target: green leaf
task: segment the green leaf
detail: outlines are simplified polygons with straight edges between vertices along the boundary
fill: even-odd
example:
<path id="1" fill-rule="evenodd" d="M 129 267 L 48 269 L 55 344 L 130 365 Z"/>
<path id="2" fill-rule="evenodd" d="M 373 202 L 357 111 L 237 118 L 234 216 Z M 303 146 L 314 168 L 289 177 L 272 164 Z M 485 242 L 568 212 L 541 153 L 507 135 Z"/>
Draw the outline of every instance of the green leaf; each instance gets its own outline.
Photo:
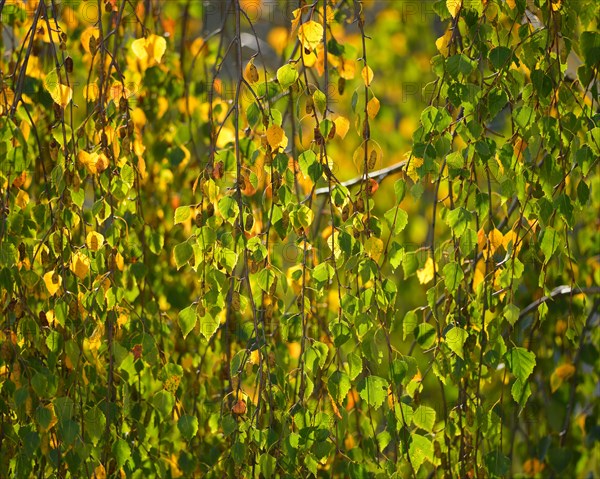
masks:
<path id="1" fill-rule="evenodd" d="M 195 306 L 192 305 L 180 311 L 178 317 L 178 323 L 181 329 L 184 339 L 186 338 L 188 334 L 192 331 L 196 324 L 198 316 L 196 310 Z"/>
<path id="2" fill-rule="evenodd" d="M 404 199 L 406 191 L 406 180 L 402 179 L 398 179 L 394 184 L 394 190 L 396 197 L 396 204 L 399 204 Z"/>
<path id="3" fill-rule="evenodd" d="M 392 235 L 398 235 L 404 230 L 408 223 L 408 213 L 399 207 L 394 207 L 386 212 L 384 216 L 390 228 Z"/>
<path id="4" fill-rule="evenodd" d="M 315 183 L 322 175 L 322 167 L 318 162 L 315 153 L 311 150 L 307 150 L 300 154 L 298 158 L 298 162 L 300 170 L 305 177 L 309 177 Z"/>
<path id="5" fill-rule="evenodd" d="M 529 383 L 521 379 L 517 378 L 513 384 L 511 388 L 511 394 L 515 402 L 517 402 L 522 408 L 526 403 L 531 394 L 531 389 Z"/>
<path id="6" fill-rule="evenodd" d="M 436 332 L 435 327 L 428 323 L 422 323 L 417 326 L 414 332 L 415 337 L 417 342 L 422 349 L 427 349 L 431 348 L 434 344 L 436 340 Z"/>
<path id="7" fill-rule="evenodd" d="M 446 67 L 448 72 L 453 78 L 457 79 L 461 76 L 463 77 L 468 75 L 477 67 L 477 62 L 472 60 L 464 54 L 458 54 L 447 58 L 446 63 Z"/>
<path id="8" fill-rule="evenodd" d="M 152 404 L 156 409 L 160 415 L 161 419 L 167 418 L 171 413 L 175 403 L 175 398 L 173 394 L 165 390 L 160 390 L 153 396 L 152 400 Z"/>
<path id="9" fill-rule="evenodd" d="M 277 462 L 275 458 L 271 455 L 265 453 L 260 456 L 258 461 L 261 474 L 267 479 L 270 479 L 273 475 L 275 471 Z"/>
<path id="10" fill-rule="evenodd" d="M 452 118 L 445 109 L 441 110 L 433 106 L 429 106 L 421 113 L 421 123 L 426 133 L 435 132 L 442 133 L 450 125 Z"/>
<path id="11" fill-rule="evenodd" d="M 432 432 L 433 428 L 435 424 L 436 417 L 436 413 L 434 409 L 428 406 L 420 405 L 414 412 L 413 419 L 413 423 L 418 427 L 428 432 Z"/>
<path id="12" fill-rule="evenodd" d="M 183 207 L 179 207 L 175 210 L 174 219 L 174 224 L 176 225 L 186 221 L 191 217 L 191 207 L 189 206 L 181 206 Z"/>
<path id="13" fill-rule="evenodd" d="M 273 284 L 275 280 L 275 272 L 270 268 L 265 268 L 258 272 L 256 276 L 258 286 L 266 293 L 270 293 L 270 289 Z"/>
<path id="14" fill-rule="evenodd" d="M 516 125 L 523 131 L 524 131 L 531 127 L 535 120 L 535 114 L 533 109 L 527 106 L 522 106 L 514 110 L 513 115 L 514 120 Z"/>
<path id="15" fill-rule="evenodd" d="M 463 353 L 463 349 L 465 342 L 468 337 L 468 331 L 458 327 L 454 327 L 446 333 L 446 343 L 451 350 L 461 358 L 464 359 Z"/>
<path id="16" fill-rule="evenodd" d="M 340 404 L 344 401 L 348 393 L 351 388 L 351 381 L 348 375 L 341 371 L 334 371 L 330 376 L 327 384 L 329 392 L 335 401 Z"/>
<path id="17" fill-rule="evenodd" d="M 177 425 L 182 437 L 187 440 L 191 440 L 196 434 L 198 430 L 198 421 L 197 417 L 189 415 L 182 415 L 179 419 Z"/>
<path id="18" fill-rule="evenodd" d="M 218 204 L 218 208 L 220 213 L 223 218 L 231 224 L 233 224 L 239 213 L 239 207 L 235 199 L 231 196 L 225 196 L 219 200 Z"/>
<path id="19" fill-rule="evenodd" d="M 348 354 L 347 360 L 348 362 L 348 370 L 349 376 L 351 380 L 355 380 L 358 375 L 362 372 L 363 368 L 363 364 L 362 357 L 357 353 L 351 352 L 353 353 Z"/>
<path id="20" fill-rule="evenodd" d="M 230 367 L 231 375 L 236 375 L 240 372 L 240 368 L 244 359 L 248 353 L 246 349 L 242 349 L 236 353 L 232 358 L 230 363 Z"/>
<path id="21" fill-rule="evenodd" d="M 590 67 L 597 67 L 600 62 L 600 33 L 597 31 L 586 31 L 581 33 L 580 38 L 580 45 L 585 64 Z"/>
<path id="22" fill-rule="evenodd" d="M 472 218 L 472 214 L 463 207 L 458 207 L 448 212 L 446 219 L 446 222 L 456 236 L 459 237 L 463 234 L 469 225 Z"/>
<path id="23" fill-rule="evenodd" d="M 129 444 L 124 440 L 120 438 L 113 444 L 112 451 L 114 457 L 117 465 L 117 470 L 124 466 L 125 462 L 131 457 L 131 450 Z"/>
<path id="24" fill-rule="evenodd" d="M 200 329 L 201 333 L 205 338 L 205 339 L 209 340 L 217 330 L 219 326 L 219 322 L 207 311 L 206 314 L 199 318 L 200 324 Z"/>
<path id="25" fill-rule="evenodd" d="M 314 214 L 312 210 L 308 206 L 301 204 L 290 213 L 290 220 L 292 224 L 295 228 L 302 228 L 306 229 L 311 225 L 314 219 Z"/>
<path id="26" fill-rule="evenodd" d="M 84 418 L 85 429 L 91 440 L 94 445 L 97 445 L 99 441 L 102 437 L 104 433 L 106 424 L 106 418 L 103 412 L 97 407 L 93 407 L 85 413 Z"/>
<path id="27" fill-rule="evenodd" d="M 532 373 L 536 364 L 536 358 L 535 354 L 522 347 L 515 347 L 506 353 L 506 357 L 510 368 L 514 375 L 524 383 Z"/>
<path id="28" fill-rule="evenodd" d="M 72 399 L 68 397 L 58 397 L 53 400 L 54 406 L 55 414 L 59 422 L 61 422 L 72 418 L 74 413 L 74 403 Z"/>
<path id="29" fill-rule="evenodd" d="M 382 405 L 387 397 L 387 390 L 389 385 L 386 379 L 376 376 L 371 375 L 364 378 L 359 382 L 358 387 L 359 394 L 362 399 L 366 401 L 368 405 L 377 409 Z"/>
<path id="30" fill-rule="evenodd" d="M 414 334 L 415 331 L 419 323 L 418 317 L 414 311 L 408 311 L 404 317 L 402 324 L 403 324 L 403 340 L 406 340 L 408 336 Z"/>
<path id="31" fill-rule="evenodd" d="M 314 280 L 320 283 L 324 283 L 327 282 L 334 277 L 335 271 L 333 267 L 327 262 L 323 262 L 325 263 L 321 263 L 314 268 L 312 272 L 312 276 Z"/>
<path id="32" fill-rule="evenodd" d="M 314 104 L 322 114 L 324 112 L 327 104 L 327 98 L 325 94 L 321 91 L 317 88 L 313 94 L 313 96 Z"/>
<path id="33" fill-rule="evenodd" d="M 411 434 L 411 443 L 409 447 L 409 454 L 413 468 L 417 471 L 426 460 L 433 463 L 434 449 L 432 442 L 427 438 L 418 434 Z"/>
<path id="34" fill-rule="evenodd" d="M 491 50 L 489 54 L 489 59 L 494 69 L 498 70 L 502 69 L 506 67 L 510 67 L 510 60 L 512 59 L 513 53 L 511 49 L 507 47 L 502 46 L 498 46 Z"/>
<path id="35" fill-rule="evenodd" d="M 174 253 L 174 258 L 178 270 L 189 261 L 193 255 L 193 247 L 188 243 L 190 242 L 186 241 L 175 246 L 173 251 Z"/>
<path id="36" fill-rule="evenodd" d="M 504 477 L 509 473 L 510 469 L 510 459 L 499 450 L 489 452 L 485 457 L 484 460 L 489 473 L 497 477 Z"/>
<path id="37" fill-rule="evenodd" d="M 540 244 L 540 248 L 544 255 L 546 264 L 550 260 L 552 256 L 557 249 L 559 245 L 560 241 L 559 234 L 551 227 L 547 227 L 542 233 Z"/>
<path id="38" fill-rule="evenodd" d="M 291 85 L 295 83 L 298 78 L 298 72 L 292 64 L 286 64 L 278 69 L 276 75 L 279 83 L 284 90 L 288 89 Z"/>
<path id="39" fill-rule="evenodd" d="M 457 289 L 464 278 L 464 274 L 461 267 L 458 263 L 452 262 L 446 265 L 443 269 L 444 280 L 447 290 L 452 293 Z"/>
<path id="40" fill-rule="evenodd" d="M 511 325 L 511 326 L 514 325 L 519 318 L 520 310 L 517 306 L 511 303 L 512 304 L 507 305 L 504 310 L 504 316 Z"/>
<path id="41" fill-rule="evenodd" d="M 46 407 L 39 405 L 35 412 L 35 419 L 36 421 L 42 429 L 47 429 L 50 424 L 52 420 L 52 412 Z"/>
<path id="42" fill-rule="evenodd" d="M 247 108 L 246 111 L 246 115 L 248 122 L 250 126 L 254 127 L 257 125 L 260 118 L 260 109 L 256 102 L 252 102 Z"/>

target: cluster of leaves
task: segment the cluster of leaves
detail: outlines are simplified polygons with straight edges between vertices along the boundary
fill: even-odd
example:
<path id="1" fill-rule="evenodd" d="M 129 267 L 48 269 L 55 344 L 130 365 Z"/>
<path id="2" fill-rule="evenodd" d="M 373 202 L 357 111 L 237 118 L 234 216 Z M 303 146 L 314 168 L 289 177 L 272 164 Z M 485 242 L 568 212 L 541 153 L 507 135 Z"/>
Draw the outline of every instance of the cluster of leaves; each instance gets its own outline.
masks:
<path id="1" fill-rule="evenodd" d="M 587 476 L 599 470 L 599 342 L 600 246 L 596 214 L 600 206 L 599 11 L 597 1 L 443 0 L 415 8 L 414 2 L 263 2 L 235 0 L 219 2 L 68 1 L 1 2 L 0 121 L 0 470 L 12 477 L 389 477 Z"/>

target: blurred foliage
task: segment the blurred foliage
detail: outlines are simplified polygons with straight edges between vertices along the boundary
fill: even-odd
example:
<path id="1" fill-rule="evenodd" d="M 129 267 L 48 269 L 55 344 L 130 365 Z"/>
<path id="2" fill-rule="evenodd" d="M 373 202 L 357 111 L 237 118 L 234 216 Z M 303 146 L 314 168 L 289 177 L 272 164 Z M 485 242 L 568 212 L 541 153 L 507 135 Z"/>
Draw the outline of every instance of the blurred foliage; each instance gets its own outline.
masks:
<path id="1" fill-rule="evenodd" d="M 599 375 L 600 211 L 598 76 L 600 65 L 599 4 L 594 0 L 492 0 L 292 2 L 276 1 L 0 1 L 2 55 L 0 65 L 0 478 L 340 477 L 422 478 L 563 477 L 591 478 L 600 473 Z"/>

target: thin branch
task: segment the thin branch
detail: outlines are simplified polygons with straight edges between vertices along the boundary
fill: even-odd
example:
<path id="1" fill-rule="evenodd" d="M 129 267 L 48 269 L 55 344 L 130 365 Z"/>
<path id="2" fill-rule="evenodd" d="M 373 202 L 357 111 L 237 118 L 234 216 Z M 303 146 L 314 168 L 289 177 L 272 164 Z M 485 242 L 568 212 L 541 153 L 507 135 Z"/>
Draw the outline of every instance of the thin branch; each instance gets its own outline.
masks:
<path id="1" fill-rule="evenodd" d="M 408 161 L 404 160 L 388 167 L 373 171 L 368 174 L 368 178 L 374 179 L 379 182 L 386 178 L 386 177 L 399 172 L 405 168 Z M 345 181 L 339 184 L 348 188 L 361 183 L 364 181 L 364 174 L 350 180 Z M 329 187 L 323 187 L 315 190 L 315 195 L 319 196 L 330 193 Z"/>
<path id="2" fill-rule="evenodd" d="M 567 285 L 562 285 L 553 289 L 551 293 L 540 298 L 521 310 L 519 315 L 519 319 L 536 310 L 542 304 L 556 297 L 568 295 L 586 294 L 589 295 L 600 295 L 600 287 L 577 288 L 573 288 Z"/>

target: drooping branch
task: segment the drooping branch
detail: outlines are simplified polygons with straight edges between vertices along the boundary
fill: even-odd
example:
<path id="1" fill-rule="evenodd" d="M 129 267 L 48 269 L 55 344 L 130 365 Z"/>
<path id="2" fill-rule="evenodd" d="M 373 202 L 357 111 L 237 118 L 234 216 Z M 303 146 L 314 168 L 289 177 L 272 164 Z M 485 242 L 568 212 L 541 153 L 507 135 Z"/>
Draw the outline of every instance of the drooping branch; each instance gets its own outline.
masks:
<path id="1" fill-rule="evenodd" d="M 568 295 L 586 294 L 589 295 L 600 295 L 600 287 L 577 288 L 573 288 L 567 285 L 562 285 L 553 289 L 549 295 L 545 295 L 533 302 L 523 309 L 521 311 L 519 315 L 519 319 L 536 310 L 542 304 L 556 297 Z"/>
<path id="2" fill-rule="evenodd" d="M 379 182 L 391 175 L 400 172 L 407 164 L 407 160 L 402 161 L 388 167 L 373 171 L 368 174 L 368 178 L 373 179 Z M 349 188 L 364 181 L 364 175 L 361 175 L 352 179 L 342 182 L 341 185 Z M 329 187 L 323 187 L 315 190 L 315 195 L 318 196 L 330 193 Z"/>

